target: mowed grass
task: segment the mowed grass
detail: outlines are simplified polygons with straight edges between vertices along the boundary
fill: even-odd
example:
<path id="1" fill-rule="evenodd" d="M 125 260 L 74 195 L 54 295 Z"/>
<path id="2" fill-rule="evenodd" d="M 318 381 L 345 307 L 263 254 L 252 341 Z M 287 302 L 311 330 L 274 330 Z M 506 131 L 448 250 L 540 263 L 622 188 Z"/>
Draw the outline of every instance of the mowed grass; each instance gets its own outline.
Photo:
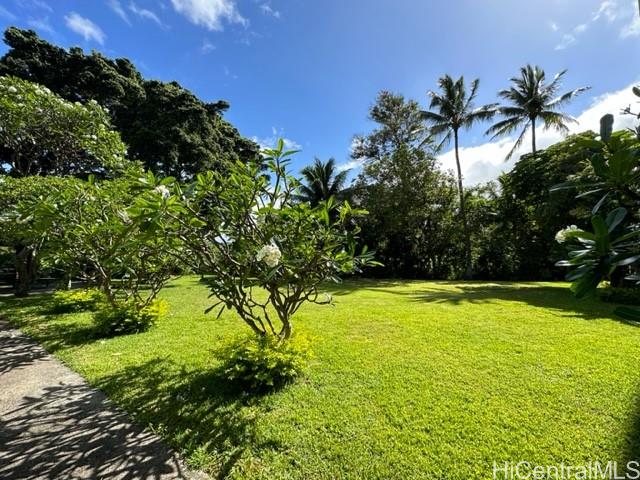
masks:
<path id="1" fill-rule="evenodd" d="M 171 306 L 171 315 L 147 333 L 104 340 L 92 339 L 90 314 L 46 315 L 47 296 L 2 301 L 2 314 L 19 325 L 135 417 L 165 438 L 195 466 L 217 477 L 257 479 L 384 479 L 432 478 L 461 479 L 492 478 L 493 462 L 525 460 L 538 465 L 584 465 L 591 461 L 626 461 L 640 458 L 640 328 L 615 319 L 612 305 L 574 299 L 565 284 L 350 281 L 334 289 L 336 307 L 306 305 L 297 315 L 295 327 L 314 337 L 314 358 L 306 375 L 294 384 L 267 395 L 249 395 L 230 387 L 217 374 L 211 349 L 225 339 L 248 328 L 230 311 L 218 320 L 202 312 L 209 305 L 206 288 L 193 277 L 177 280 L 161 293 Z"/>

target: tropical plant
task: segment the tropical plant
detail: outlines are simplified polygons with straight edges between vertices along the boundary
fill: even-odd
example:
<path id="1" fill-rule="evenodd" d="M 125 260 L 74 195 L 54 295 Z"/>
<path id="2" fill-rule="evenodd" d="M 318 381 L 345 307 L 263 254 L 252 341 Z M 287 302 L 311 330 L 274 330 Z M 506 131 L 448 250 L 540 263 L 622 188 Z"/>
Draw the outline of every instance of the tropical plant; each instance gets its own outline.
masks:
<path id="1" fill-rule="evenodd" d="M 476 98 L 480 80 L 476 79 L 471 82 L 469 92 L 467 92 L 463 76 L 456 80 L 445 74 L 438 82 L 441 92 L 429 91 L 430 103 L 430 111 L 423 111 L 422 116 L 430 127 L 430 132 L 437 137 L 442 137 L 440 147 L 447 145 L 453 138 L 457 171 L 458 189 L 460 205 L 460 215 L 464 232 L 465 256 L 465 278 L 470 278 L 472 274 L 471 239 L 466 216 L 465 199 L 462 174 L 459 153 L 459 130 L 470 128 L 474 123 L 489 120 L 495 115 L 496 104 L 491 104 L 475 107 L 474 102 Z"/>
<path id="2" fill-rule="evenodd" d="M 148 235 L 147 223 L 162 224 L 162 218 L 144 218 L 128 213 L 133 208 L 137 197 L 143 195 L 147 200 L 164 201 L 164 189 L 160 187 L 147 191 L 148 185 L 135 178 L 123 177 L 115 180 L 98 182 L 91 176 L 87 181 L 73 180 L 63 188 L 54 188 L 46 196 L 19 205 L 20 220 L 31 222 L 32 227 L 44 240 L 41 256 L 67 272 L 69 276 L 81 276 L 98 287 L 114 311 L 122 306 L 122 311 L 133 309 L 139 311 L 150 306 L 160 290 L 176 270 L 176 262 L 174 253 L 180 246 L 172 243 L 174 239 L 159 235 Z"/>
<path id="3" fill-rule="evenodd" d="M 353 158 L 362 162 L 362 170 L 350 192 L 354 205 L 369 211 L 368 215 L 360 218 L 363 242 L 376 250 L 376 257 L 385 265 L 366 274 L 410 278 L 447 278 L 452 276 L 452 270 L 461 254 L 462 235 L 456 217 L 456 187 L 453 177 L 439 168 L 434 145 L 423 121 L 419 104 L 402 96 L 383 91 L 378 96 L 368 115 L 377 125 L 367 136 L 355 137 Z"/>
<path id="4" fill-rule="evenodd" d="M 37 276 L 40 264 L 40 252 L 44 245 L 46 239 L 42 232 L 33 227 L 36 220 L 32 215 L 22 218 L 16 208 L 22 204 L 34 204 L 51 193 L 55 189 L 64 189 L 72 179 L 50 176 L 32 176 L 17 178 L 6 176 L 0 176 L 0 245 L 7 247 L 11 250 L 16 273 L 15 278 L 15 296 L 26 296 Z"/>
<path id="5" fill-rule="evenodd" d="M 193 183 L 185 186 L 166 180 L 154 189 L 166 189 L 161 202 L 155 197 L 140 197 L 135 208 L 129 210 L 130 215 L 147 222 L 149 235 L 176 239 L 184 245 L 183 251 L 177 253 L 185 262 L 205 274 L 205 280 L 215 300 L 208 312 L 218 307 L 219 315 L 226 309 L 235 310 L 242 320 L 259 336 L 276 335 L 280 341 L 288 339 L 292 332 L 292 317 L 305 301 L 320 304 L 331 303 L 331 296 L 320 296 L 319 290 L 326 281 L 338 281 L 341 275 L 360 271 L 362 267 L 375 264 L 372 254 L 366 248 L 356 253 L 357 228 L 353 223 L 353 218 L 364 213 L 351 208 L 348 203 L 338 203 L 332 198 L 314 207 L 294 200 L 301 183 L 287 173 L 288 158 L 295 152 L 285 152 L 282 140 L 276 148 L 263 151 L 263 156 L 250 164 L 237 162 L 227 165 L 225 172 L 209 171 L 197 175 Z M 147 183 L 152 186 L 158 181 L 149 173 Z"/>
<path id="6" fill-rule="evenodd" d="M 637 265 L 640 260 L 640 230 L 637 217 L 640 204 L 640 140 L 629 131 L 612 132 L 613 116 L 609 114 L 601 118 L 600 139 L 585 139 L 580 143 L 591 150 L 590 166 L 595 180 L 590 182 L 566 182 L 552 188 L 557 190 L 578 188 L 581 197 L 591 197 L 597 199 L 592 211 L 590 230 L 577 228 L 574 224 L 558 232 L 556 238 L 558 242 L 567 244 L 569 258 L 558 262 L 559 266 L 569 267 L 567 277 L 572 283 L 572 289 L 579 298 L 594 293 L 601 281 L 609 279 L 618 270 L 622 269 L 629 281 L 640 282 L 640 277 L 628 268 Z M 640 312 L 628 307 L 620 307 L 616 312 L 627 320 L 640 321 Z M 608 206 L 616 206 L 607 214 L 600 213 Z"/>
<path id="7" fill-rule="evenodd" d="M 322 162 L 319 158 L 315 158 L 313 164 L 305 167 L 300 171 L 304 180 L 300 186 L 297 198 L 301 201 L 308 202 L 313 208 L 323 201 L 327 201 L 332 197 L 338 197 L 342 190 L 346 181 L 349 171 L 345 170 L 339 171 L 336 165 L 335 159 L 331 158 L 326 162 Z"/>
<path id="8" fill-rule="evenodd" d="M 92 173 L 101 175 L 124 167 L 126 150 L 118 133 L 112 130 L 107 112 L 95 102 L 90 102 L 85 105 L 69 102 L 54 94 L 47 88 L 18 78 L 5 76 L 0 78 L 0 170 L 15 177 L 34 175 L 86 175 Z"/>
<path id="9" fill-rule="evenodd" d="M 542 121 L 545 129 L 553 129 L 564 134 L 569 132 L 567 124 L 576 122 L 575 118 L 558 111 L 580 93 L 591 87 L 582 87 L 557 95 L 561 85 L 561 81 L 567 70 L 560 71 L 551 82 L 546 83 L 546 74 L 542 68 L 528 64 L 520 69 L 520 76 L 511 78 L 512 86 L 497 93 L 500 97 L 510 103 L 510 105 L 500 106 L 497 111 L 505 118 L 492 126 L 486 132 L 495 138 L 508 135 L 514 131 L 523 127 L 514 145 L 507 155 L 506 159 L 510 158 L 521 145 L 527 132 L 531 129 L 532 141 L 532 153 L 536 155 L 536 130 L 538 118 Z"/>

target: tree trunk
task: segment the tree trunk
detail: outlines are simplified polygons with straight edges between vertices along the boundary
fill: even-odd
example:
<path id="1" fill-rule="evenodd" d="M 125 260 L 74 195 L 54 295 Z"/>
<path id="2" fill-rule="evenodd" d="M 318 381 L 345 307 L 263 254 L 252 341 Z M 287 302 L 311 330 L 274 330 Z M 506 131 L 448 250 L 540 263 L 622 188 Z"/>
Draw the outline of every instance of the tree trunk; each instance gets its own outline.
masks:
<path id="1" fill-rule="evenodd" d="M 465 271 L 463 275 L 463 279 L 470 279 L 472 275 L 471 243 L 470 234 L 468 227 L 462 178 L 461 168 L 459 156 L 459 148 L 458 133 L 456 129 L 454 132 L 454 140 L 455 154 L 458 178 L 458 185 L 460 204 L 460 213 L 463 226 L 463 230 L 465 246 Z"/>
<path id="2" fill-rule="evenodd" d="M 16 261 L 15 259 L 16 278 L 14 294 L 18 297 L 24 297 L 28 295 L 30 290 L 31 284 L 35 276 L 37 268 L 36 252 L 32 247 L 21 245 L 15 246 Z"/>
<path id="3" fill-rule="evenodd" d="M 536 155 L 536 129 L 535 131 L 536 125 L 536 119 L 534 116 L 532 119 L 531 117 L 532 133 L 532 153 L 535 158 Z"/>
<path id="4" fill-rule="evenodd" d="M 288 340 L 291 336 L 292 332 L 292 327 L 291 323 L 287 320 L 283 322 L 283 326 L 281 331 L 279 335 L 282 341 Z"/>

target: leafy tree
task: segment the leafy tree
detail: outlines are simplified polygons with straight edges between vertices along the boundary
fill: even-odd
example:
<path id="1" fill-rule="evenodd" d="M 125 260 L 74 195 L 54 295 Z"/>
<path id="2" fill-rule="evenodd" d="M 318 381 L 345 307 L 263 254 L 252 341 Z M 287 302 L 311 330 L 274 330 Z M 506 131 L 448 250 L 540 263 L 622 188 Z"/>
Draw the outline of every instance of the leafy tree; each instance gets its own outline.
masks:
<path id="1" fill-rule="evenodd" d="M 109 117 L 94 100 L 84 105 L 67 101 L 56 95 L 45 87 L 13 77 L 0 77 L 0 171 L 18 177 L 33 175 L 86 175 L 92 173 L 103 174 L 108 171 L 124 168 L 125 147 L 118 133 L 111 129 Z"/>
<path id="2" fill-rule="evenodd" d="M 184 186 L 166 181 L 155 188 L 165 191 L 163 198 L 143 197 L 129 213 L 141 219 L 169 219 L 166 225 L 152 221 L 147 224 L 150 236 L 159 235 L 176 239 L 184 245 L 183 258 L 187 264 L 208 274 L 206 278 L 211 293 L 217 300 L 207 311 L 217 308 L 234 310 L 257 336 L 275 336 L 280 342 L 289 339 L 293 330 L 292 317 L 304 302 L 323 304 L 332 302 L 330 297 L 320 297 L 319 290 L 324 282 L 337 281 L 341 275 L 359 271 L 362 267 L 374 264 L 371 253 L 365 249 L 356 253 L 357 228 L 353 223 L 352 218 L 363 213 L 352 209 L 347 203 L 337 204 L 331 199 L 315 207 L 294 200 L 300 181 L 288 175 L 286 168 L 292 152 L 284 152 L 281 140 L 276 149 L 264 151 L 264 157 L 248 165 L 238 162 L 228 165 L 225 172 L 211 171 L 198 174 L 193 184 Z M 330 215 L 333 210 L 338 211 L 336 216 Z M 154 182 L 150 175 L 149 184 Z"/>
<path id="3" fill-rule="evenodd" d="M 308 202 L 313 208 L 324 201 L 328 201 L 332 197 L 338 197 L 344 187 L 349 170 L 338 171 L 335 163 L 335 159 L 331 158 L 327 162 L 323 162 L 316 157 L 313 164 L 305 167 L 300 171 L 305 182 L 299 187 L 300 193 L 297 198 L 301 201 Z"/>
<path id="4" fill-rule="evenodd" d="M 162 187 L 152 189 L 146 182 L 140 183 L 127 175 L 114 180 L 98 182 L 92 176 L 87 180 L 69 179 L 62 187 L 54 186 L 48 194 L 19 204 L 20 222 L 29 221 L 41 238 L 47 238 L 40 255 L 71 276 L 82 276 L 90 282 L 96 284 L 114 309 L 121 304 L 131 305 L 137 310 L 149 307 L 162 287 L 176 269 L 175 256 L 171 253 L 179 249 L 179 245 L 171 243 L 172 239 L 161 235 L 148 235 L 146 226 L 149 221 L 162 226 L 163 218 L 142 218 L 129 214 L 138 196 L 145 195 L 164 202 L 164 191 Z"/>
<path id="5" fill-rule="evenodd" d="M 10 49 L 0 60 L 0 75 L 11 75 L 44 85 L 67 100 L 84 104 L 93 99 L 108 110 L 114 124 L 129 147 L 129 158 L 143 162 L 146 168 L 165 176 L 173 175 L 179 178 L 190 178 L 198 171 L 219 166 L 220 162 L 240 160 L 247 161 L 255 157 L 258 149 L 254 142 L 242 137 L 234 127 L 221 117 L 229 105 L 223 101 L 205 103 L 175 82 L 167 83 L 145 80 L 128 59 L 111 60 L 96 51 L 86 55 L 80 48 L 73 48 L 68 51 L 40 39 L 35 32 L 10 27 L 3 37 Z"/>
<path id="6" fill-rule="evenodd" d="M 520 76 L 511 78 L 512 85 L 509 89 L 501 90 L 498 94 L 501 98 L 509 102 L 509 105 L 499 107 L 498 112 L 506 118 L 493 125 L 487 132 L 495 138 L 511 134 L 515 130 L 522 128 L 521 133 L 507 156 L 508 160 L 521 144 L 527 131 L 531 128 L 532 138 L 532 154 L 536 155 L 536 122 L 540 119 L 546 129 L 553 129 L 563 133 L 568 133 L 567 123 L 577 122 L 574 118 L 558 110 L 565 105 L 577 95 L 591 87 L 581 87 L 570 91 L 558 96 L 557 93 L 566 70 L 560 72 L 547 84 L 544 70 L 537 66 L 528 65 L 520 69 Z"/>
<path id="7" fill-rule="evenodd" d="M 439 79 L 440 94 L 430 90 L 429 95 L 431 99 L 429 107 L 433 111 L 426 111 L 422 112 L 423 117 L 430 126 L 430 130 L 433 135 L 443 137 L 440 146 L 447 144 L 453 137 L 458 180 L 458 189 L 460 204 L 460 215 L 463 227 L 465 242 L 465 277 L 470 278 L 472 274 L 471 241 L 471 233 L 468 227 L 465 204 L 465 199 L 459 153 L 459 130 L 470 128 L 474 123 L 491 119 L 495 114 L 495 104 L 485 105 L 476 108 L 474 104 L 479 84 L 479 79 L 472 80 L 468 95 L 465 85 L 463 76 L 454 81 L 448 74 Z"/>
<path id="8" fill-rule="evenodd" d="M 353 158 L 363 160 L 363 169 L 351 191 L 354 203 L 370 213 L 360 220 L 363 227 L 363 241 L 375 248 L 377 258 L 385 265 L 375 273 L 389 276 L 442 278 L 451 275 L 451 268 L 460 252 L 457 247 L 462 240 L 455 222 L 455 211 L 456 193 L 453 178 L 439 170 L 434 154 L 434 147 L 424 126 L 419 106 L 416 102 L 388 92 L 381 92 L 370 112 L 370 116 L 379 126 L 365 137 L 356 137 Z"/>
<path id="9" fill-rule="evenodd" d="M 523 155 L 511 171 L 502 175 L 498 180 L 501 193 L 495 203 L 494 231 L 484 252 L 490 256 L 489 250 L 502 251 L 504 255 L 502 267 L 497 273 L 498 278 L 531 280 L 557 278 L 560 272 L 552 266 L 561 255 L 562 251 L 554 240 L 555 233 L 567 224 L 583 225 L 590 215 L 590 205 L 584 199 L 576 201 L 571 191 L 548 191 L 553 185 L 575 178 L 586 178 L 589 153 L 588 149 L 580 147 L 581 141 L 595 138 L 595 134 L 589 131 L 571 136 L 536 153 Z"/>
<path id="10" fill-rule="evenodd" d="M 63 178 L 51 176 L 32 176 L 17 178 L 5 176 L 0 176 L 0 245 L 10 248 L 13 252 L 16 273 L 15 284 L 15 296 L 26 296 L 37 274 L 40 263 L 40 252 L 46 240 L 45 236 L 34 230 L 33 226 L 35 219 L 31 214 L 19 219 L 16 209 L 19 204 L 33 204 L 48 194 L 54 189 L 63 189 L 70 180 Z"/>

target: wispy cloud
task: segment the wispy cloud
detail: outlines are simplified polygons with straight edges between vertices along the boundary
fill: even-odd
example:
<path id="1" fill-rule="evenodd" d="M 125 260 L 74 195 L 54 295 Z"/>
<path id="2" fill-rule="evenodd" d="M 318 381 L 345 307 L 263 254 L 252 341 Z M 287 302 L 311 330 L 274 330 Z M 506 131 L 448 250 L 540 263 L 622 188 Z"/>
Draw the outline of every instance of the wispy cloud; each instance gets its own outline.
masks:
<path id="1" fill-rule="evenodd" d="M 248 20 L 243 17 L 237 9 L 235 0 L 170 0 L 175 11 L 183 15 L 195 25 L 202 26 L 213 31 L 223 29 L 223 21 L 244 25 L 248 25 Z"/>
<path id="2" fill-rule="evenodd" d="M 563 34 L 562 38 L 559 43 L 555 46 L 555 50 L 563 50 L 567 48 L 576 43 L 576 39 L 574 35 L 572 34 Z"/>
<path id="3" fill-rule="evenodd" d="M 291 139 L 285 137 L 284 129 L 280 128 L 272 127 L 272 132 L 271 136 L 264 137 L 260 137 L 254 136 L 250 138 L 259 145 L 260 149 L 271 148 L 275 148 L 280 138 L 283 140 L 285 150 L 301 150 L 301 145 L 295 141 Z"/>
<path id="4" fill-rule="evenodd" d="M 126 11 L 125 10 L 119 0 L 109 0 L 108 5 L 111 10 L 127 24 L 131 26 L 131 22 Z"/>
<path id="5" fill-rule="evenodd" d="M 148 9 L 139 7 L 136 3 L 132 1 L 129 5 L 129 10 L 134 14 L 142 19 L 149 20 L 155 23 L 159 26 L 163 28 L 168 28 L 161 20 L 156 13 Z"/>
<path id="6" fill-rule="evenodd" d="M 10 21 L 15 21 L 17 18 L 17 16 L 4 7 L 3 8 L 0 4 L 0 17 L 6 18 Z"/>
<path id="7" fill-rule="evenodd" d="M 276 18 L 280 18 L 281 17 L 281 13 L 277 10 L 273 9 L 270 4 L 271 3 L 265 2 L 260 5 L 260 8 L 262 12 L 266 15 L 268 15 L 272 16 Z"/>
<path id="8" fill-rule="evenodd" d="M 640 36 L 640 17 L 636 17 L 628 23 L 624 25 L 620 33 L 620 38 L 624 38 L 636 36 Z"/>
<path id="9" fill-rule="evenodd" d="M 588 21 L 577 25 L 568 32 L 563 33 L 560 41 L 555 48 L 557 50 L 562 50 L 574 45 L 578 42 L 580 36 L 587 32 L 593 24 L 604 21 L 607 24 L 614 25 L 620 29 L 620 37 L 623 38 L 640 35 L 640 20 L 638 17 L 638 5 L 637 0 L 604 0 L 597 9 L 593 11 Z M 552 22 L 552 31 L 558 31 L 559 29 L 556 24 Z M 621 28 L 619 23 L 625 22 Z"/>
<path id="10" fill-rule="evenodd" d="M 209 40 L 205 39 L 202 44 L 200 48 L 200 52 L 203 54 L 207 54 L 215 50 L 216 46 L 212 43 Z"/>
<path id="11" fill-rule="evenodd" d="M 105 34 L 100 27 L 89 19 L 82 16 L 75 12 L 72 12 L 64 17 L 67 27 L 74 32 L 82 36 L 87 41 L 93 40 L 101 45 L 103 45 L 106 38 Z"/>
<path id="12" fill-rule="evenodd" d="M 559 30 L 559 29 L 558 25 L 554 22 L 553 21 L 549 21 L 548 24 L 550 29 L 555 32 Z"/>
<path id="13" fill-rule="evenodd" d="M 30 27 L 39 32 L 45 32 L 53 35 L 56 33 L 49 20 L 49 17 L 30 19 L 26 22 Z"/>
<path id="14" fill-rule="evenodd" d="M 22 9 L 35 10 L 37 9 L 44 10 L 51 13 L 53 12 L 53 8 L 49 4 L 43 0 L 14 0 L 17 5 Z"/>
<path id="15" fill-rule="evenodd" d="M 462 147 L 460 151 L 464 181 L 467 186 L 496 179 L 503 172 L 509 171 L 521 155 L 531 151 L 531 137 L 528 133 L 521 147 L 508 162 L 504 161 L 506 155 L 513 145 L 515 138 L 506 138 L 471 147 Z M 594 98 L 590 106 L 577 117 L 578 123 L 570 125 L 571 134 L 589 130 L 597 130 L 599 126 L 599 120 L 605 113 L 614 113 L 616 122 L 614 126 L 616 130 L 632 127 L 637 121 L 631 116 L 619 115 L 621 109 L 636 102 L 637 98 L 631 93 L 632 84 L 621 90 L 605 94 Z M 555 131 L 539 129 L 536 132 L 537 147 L 541 149 L 562 140 L 563 136 Z M 439 156 L 443 168 L 447 170 L 455 170 L 455 155 L 453 150 L 450 150 Z"/>

